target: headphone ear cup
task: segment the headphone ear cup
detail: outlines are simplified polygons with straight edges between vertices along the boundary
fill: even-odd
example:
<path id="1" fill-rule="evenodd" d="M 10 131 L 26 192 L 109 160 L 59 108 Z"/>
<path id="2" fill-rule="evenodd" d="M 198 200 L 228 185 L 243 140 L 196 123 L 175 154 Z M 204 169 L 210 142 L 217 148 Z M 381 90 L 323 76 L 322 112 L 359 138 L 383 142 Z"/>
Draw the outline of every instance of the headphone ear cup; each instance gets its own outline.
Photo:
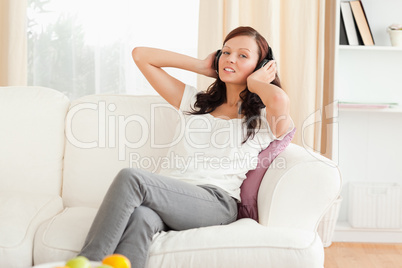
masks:
<path id="1" fill-rule="evenodd" d="M 267 59 L 270 60 L 274 60 L 275 59 L 271 48 L 270 46 L 268 49 Z"/>
<path id="2" fill-rule="evenodd" d="M 259 63 L 254 71 L 255 71 L 265 66 L 269 61 L 274 60 L 274 58 L 271 47 L 268 47 L 268 51 L 266 57 Z"/>
<path id="3" fill-rule="evenodd" d="M 265 66 L 265 65 L 270 61 L 266 58 L 262 60 L 257 66 L 254 71 L 256 71 L 261 68 Z"/>
<path id="4" fill-rule="evenodd" d="M 222 51 L 221 50 L 217 50 L 215 57 L 214 66 L 213 66 L 215 69 L 216 73 L 220 72 L 219 71 L 219 59 L 222 54 Z"/>

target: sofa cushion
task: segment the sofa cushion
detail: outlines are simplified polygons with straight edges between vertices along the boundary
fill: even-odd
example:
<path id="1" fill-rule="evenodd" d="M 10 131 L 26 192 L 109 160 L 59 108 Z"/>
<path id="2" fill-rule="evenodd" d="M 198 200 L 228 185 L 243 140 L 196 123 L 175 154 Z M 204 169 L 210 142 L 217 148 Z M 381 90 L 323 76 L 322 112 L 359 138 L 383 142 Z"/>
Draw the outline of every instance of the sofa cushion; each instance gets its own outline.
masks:
<path id="1" fill-rule="evenodd" d="M 63 260 L 67 260 L 75 256 L 79 251 L 83 245 L 87 234 L 98 209 L 94 208 L 82 207 L 76 207 L 72 208 L 65 208 L 62 213 L 57 215 L 40 226 L 36 234 L 34 242 L 34 255 L 35 265 L 48 262 L 53 262 Z"/>
<path id="2" fill-rule="evenodd" d="M 32 251 L 33 253 L 32 243 L 35 233 L 39 225 L 44 221 L 52 217 L 62 210 L 63 206 L 62 201 L 60 196 L 52 195 L 33 194 L 16 192 L 10 192 L 0 191 L 0 228 L 1 232 L 0 237 L 0 267 L 28 267 L 32 266 Z"/>
<path id="3" fill-rule="evenodd" d="M 0 189 L 10 191 L 23 191 L 31 193 L 60 194 L 63 156 L 64 152 L 64 121 L 70 101 L 61 93 L 51 89 L 39 87 L 1 87 L 0 92 L 0 181 Z"/>
<path id="4" fill-rule="evenodd" d="M 149 259 L 147 267 L 165 267 L 167 262 L 172 267 L 199 267 L 199 263 L 203 263 L 203 267 L 219 268 L 226 267 L 248 267 L 251 262 L 255 268 L 279 267 L 283 268 L 290 267 L 304 267 L 308 268 L 323 267 L 323 248 L 322 243 L 316 232 L 298 229 L 280 228 L 267 228 L 250 219 L 241 219 L 231 224 L 223 226 L 214 226 L 183 231 L 176 231 L 162 232 L 155 235 L 151 245 Z M 35 264 L 66 260 L 76 255 L 83 245 L 86 235 L 95 216 L 97 209 L 80 207 L 66 209 L 60 214 L 40 226 L 35 238 L 34 249 Z"/>
<path id="5" fill-rule="evenodd" d="M 257 203 L 258 191 L 262 180 L 267 170 L 275 158 L 288 146 L 292 139 L 295 133 L 296 129 L 295 128 L 290 132 L 282 139 L 271 142 L 269 146 L 259 154 L 258 159 L 258 164 L 256 169 L 249 171 L 246 175 L 247 178 L 244 180 L 241 186 L 241 203 L 238 203 L 238 219 L 245 218 L 250 218 L 258 221 L 258 208 Z"/>
<path id="6" fill-rule="evenodd" d="M 99 207 L 104 195 L 113 179 L 120 170 L 127 167 L 140 168 L 153 172 L 158 172 L 162 158 L 166 157 L 167 150 L 171 141 L 174 140 L 175 128 L 179 122 L 179 112 L 159 96 L 125 96 L 95 95 L 81 98 L 73 102 L 67 116 L 66 134 L 67 138 L 64 162 L 63 200 L 68 207 L 78 206 Z"/>
<path id="7" fill-rule="evenodd" d="M 169 263 L 170 267 L 199 267 L 202 262 L 202 267 L 217 268 L 227 267 L 234 268 L 252 267 L 257 268 L 267 268 L 271 267 L 292 268 L 296 267 L 301 268 L 323 268 L 324 254 L 321 241 L 316 232 L 298 229 L 280 228 L 267 228 L 250 219 L 242 219 L 225 226 L 214 226 L 177 232 L 175 231 L 163 232 L 156 236 L 150 248 L 149 258 L 147 267 L 164 267 L 164 263 Z"/>

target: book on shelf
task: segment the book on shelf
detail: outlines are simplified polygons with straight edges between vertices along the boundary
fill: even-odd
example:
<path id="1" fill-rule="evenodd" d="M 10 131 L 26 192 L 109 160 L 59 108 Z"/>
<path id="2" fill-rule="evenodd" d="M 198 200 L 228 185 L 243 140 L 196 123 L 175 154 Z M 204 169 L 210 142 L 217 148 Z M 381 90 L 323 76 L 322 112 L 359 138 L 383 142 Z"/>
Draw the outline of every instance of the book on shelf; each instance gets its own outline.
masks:
<path id="1" fill-rule="evenodd" d="M 356 23 L 352 13 L 352 10 L 350 5 L 349 2 L 341 2 L 340 5 L 341 9 L 340 16 L 341 14 L 340 23 L 340 44 L 353 45 L 363 45 L 363 42 L 358 31 Z M 346 40 L 344 40 L 345 38 L 346 36 Z"/>
<path id="2" fill-rule="evenodd" d="M 354 0 L 349 2 L 358 30 L 361 36 L 364 45 L 374 45 L 374 41 L 365 12 L 361 0 Z"/>
<path id="3" fill-rule="evenodd" d="M 339 39 L 339 44 L 342 45 L 349 45 L 344 24 L 343 16 L 342 15 L 342 11 L 340 14 L 340 22 Z"/>
<path id="4" fill-rule="evenodd" d="M 399 104 L 397 103 L 379 103 L 359 102 L 339 102 L 338 105 L 339 108 L 345 108 L 364 109 L 379 109 L 394 108 L 398 107 Z"/>

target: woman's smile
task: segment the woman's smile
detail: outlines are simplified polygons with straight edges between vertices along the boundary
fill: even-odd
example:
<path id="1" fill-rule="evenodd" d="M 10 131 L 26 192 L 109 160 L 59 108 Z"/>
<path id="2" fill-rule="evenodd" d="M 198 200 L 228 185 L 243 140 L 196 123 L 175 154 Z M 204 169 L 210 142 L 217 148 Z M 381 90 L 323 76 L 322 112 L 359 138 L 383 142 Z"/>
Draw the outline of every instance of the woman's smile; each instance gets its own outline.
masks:
<path id="1" fill-rule="evenodd" d="M 229 67 L 225 67 L 224 70 L 225 71 L 231 73 L 235 73 L 235 70 L 234 69 Z"/>

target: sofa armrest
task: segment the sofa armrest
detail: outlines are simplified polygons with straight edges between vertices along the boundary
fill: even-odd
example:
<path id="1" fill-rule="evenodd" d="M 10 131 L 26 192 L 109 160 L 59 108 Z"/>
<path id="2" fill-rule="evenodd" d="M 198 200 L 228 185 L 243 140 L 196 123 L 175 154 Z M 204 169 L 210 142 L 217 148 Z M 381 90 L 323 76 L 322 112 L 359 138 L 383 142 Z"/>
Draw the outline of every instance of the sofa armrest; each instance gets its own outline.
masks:
<path id="1" fill-rule="evenodd" d="M 295 144 L 290 144 L 285 151 L 280 154 L 271 165 L 265 174 L 260 186 L 258 196 L 258 204 L 259 222 L 263 225 L 273 227 L 285 227 L 305 229 L 315 231 L 322 217 L 339 195 L 341 190 L 341 178 L 339 170 L 336 164 L 330 160 L 316 153 L 309 151 Z"/>

